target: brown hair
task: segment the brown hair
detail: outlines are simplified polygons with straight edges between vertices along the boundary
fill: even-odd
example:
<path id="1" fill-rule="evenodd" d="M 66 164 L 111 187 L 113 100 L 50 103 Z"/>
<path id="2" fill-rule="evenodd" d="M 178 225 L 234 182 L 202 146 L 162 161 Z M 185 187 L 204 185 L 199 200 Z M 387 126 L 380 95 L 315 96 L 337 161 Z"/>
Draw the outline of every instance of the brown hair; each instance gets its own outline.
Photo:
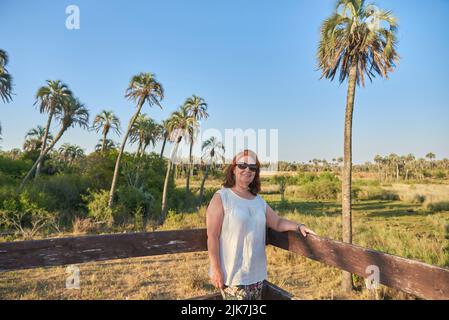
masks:
<path id="1" fill-rule="evenodd" d="M 256 162 L 257 169 L 255 173 L 255 177 L 248 187 L 248 189 L 252 194 L 256 196 L 260 192 L 261 188 L 260 175 L 260 163 L 256 154 L 252 151 L 247 149 L 234 156 L 231 164 L 226 167 L 225 174 L 225 180 L 222 187 L 230 188 L 234 187 L 236 182 L 235 179 L 234 170 L 237 164 L 237 159 L 238 159 L 244 156 L 251 156 L 255 158 Z"/>

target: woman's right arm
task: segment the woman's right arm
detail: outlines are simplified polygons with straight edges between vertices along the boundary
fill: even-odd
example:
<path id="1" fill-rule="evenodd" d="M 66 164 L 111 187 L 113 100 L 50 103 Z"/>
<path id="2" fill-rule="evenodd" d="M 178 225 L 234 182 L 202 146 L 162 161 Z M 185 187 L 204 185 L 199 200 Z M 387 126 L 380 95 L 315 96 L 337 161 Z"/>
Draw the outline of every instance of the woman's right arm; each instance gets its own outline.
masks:
<path id="1" fill-rule="evenodd" d="M 211 267 L 211 281 L 213 285 L 217 288 L 224 288 L 224 284 L 223 275 L 220 263 L 219 246 L 219 242 L 223 220 L 224 215 L 224 211 L 220 195 L 217 192 L 213 197 L 207 209 L 206 215 L 207 235 L 207 239 L 208 251 Z"/>

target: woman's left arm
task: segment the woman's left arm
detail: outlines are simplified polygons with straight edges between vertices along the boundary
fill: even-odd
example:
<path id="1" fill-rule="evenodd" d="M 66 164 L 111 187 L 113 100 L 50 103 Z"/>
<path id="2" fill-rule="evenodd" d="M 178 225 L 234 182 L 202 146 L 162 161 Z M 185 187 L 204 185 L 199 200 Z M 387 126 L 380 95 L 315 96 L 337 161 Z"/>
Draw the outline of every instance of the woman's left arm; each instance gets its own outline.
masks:
<path id="1" fill-rule="evenodd" d="M 279 232 L 294 231 L 300 231 L 305 238 L 309 234 L 318 235 L 314 231 L 308 228 L 303 224 L 299 224 L 295 222 L 281 217 L 267 204 L 266 215 L 266 223 L 268 227 L 274 230 Z"/>

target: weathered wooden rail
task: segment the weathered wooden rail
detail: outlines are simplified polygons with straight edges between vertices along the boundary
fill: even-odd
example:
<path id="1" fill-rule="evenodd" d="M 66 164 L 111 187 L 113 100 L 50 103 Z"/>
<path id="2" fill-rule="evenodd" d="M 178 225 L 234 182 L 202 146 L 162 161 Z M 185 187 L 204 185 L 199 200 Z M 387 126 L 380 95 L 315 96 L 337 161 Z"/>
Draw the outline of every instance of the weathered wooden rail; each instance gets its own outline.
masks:
<path id="1" fill-rule="evenodd" d="M 0 243 L 0 272 L 41 267 L 48 267 L 108 260 L 187 252 L 207 251 L 207 237 L 205 229 L 196 229 L 145 233 L 121 234 L 61 238 L 31 241 Z M 267 229 L 267 245 L 272 245 L 293 252 L 366 278 L 372 273 L 367 273 L 368 266 L 376 266 L 379 271 L 379 282 L 384 285 L 401 290 L 425 299 L 449 299 L 449 269 L 434 266 L 417 261 L 399 257 L 373 250 L 328 239 L 310 235 L 305 239 L 299 233 L 293 232 L 280 233 Z M 269 287 L 275 291 L 277 287 Z"/>

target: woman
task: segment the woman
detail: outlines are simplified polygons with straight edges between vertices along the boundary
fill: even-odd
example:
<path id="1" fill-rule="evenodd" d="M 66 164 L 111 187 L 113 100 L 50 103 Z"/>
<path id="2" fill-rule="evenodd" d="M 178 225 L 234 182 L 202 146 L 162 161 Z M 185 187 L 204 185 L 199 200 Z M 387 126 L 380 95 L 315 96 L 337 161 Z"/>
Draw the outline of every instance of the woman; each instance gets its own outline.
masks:
<path id="1" fill-rule="evenodd" d="M 210 262 L 209 276 L 213 285 L 220 290 L 224 300 L 261 300 L 263 282 L 267 277 L 267 267 L 265 249 L 265 235 L 267 226 L 272 229 L 279 232 L 292 231 L 298 231 L 305 237 L 309 234 L 317 235 L 304 225 L 279 217 L 273 210 L 258 194 L 260 190 L 260 165 L 256 153 L 246 150 L 235 156 L 231 164 L 226 171 L 226 179 L 221 190 L 217 191 L 213 197 L 207 209 L 207 222 L 208 250 Z"/>

